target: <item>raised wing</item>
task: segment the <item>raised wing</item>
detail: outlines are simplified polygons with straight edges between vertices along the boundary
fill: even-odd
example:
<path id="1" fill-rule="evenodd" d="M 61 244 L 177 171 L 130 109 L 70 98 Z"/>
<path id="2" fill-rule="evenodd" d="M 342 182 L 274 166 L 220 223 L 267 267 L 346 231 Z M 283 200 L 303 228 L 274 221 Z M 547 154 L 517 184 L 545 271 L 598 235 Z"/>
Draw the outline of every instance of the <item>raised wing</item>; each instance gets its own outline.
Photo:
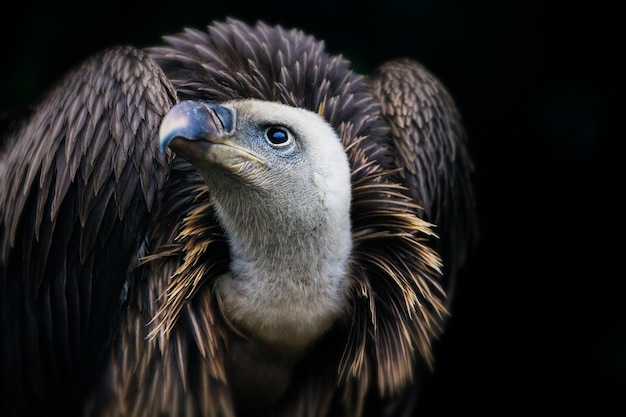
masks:
<path id="1" fill-rule="evenodd" d="M 159 67 L 142 52 L 132 48 L 117 48 L 94 56 L 70 74 L 47 95 L 17 130 L 9 134 L 0 156 L 0 287 L 2 383 L 2 415 L 10 415 L 17 410 L 43 416 L 54 405 L 71 412 L 76 399 L 89 389 L 90 376 L 105 354 L 123 301 L 126 276 L 145 240 L 145 235 L 161 189 L 169 173 L 167 156 L 159 154 L 157 138 L 160 119 L 177 99 L 175 92 Z"/>
<path id="2" fill-rule="evenodd" d="M 451 299 L 456 271 L 464 264 L 467 252 L 477 237 L 477 230 L 474 195 L 470 180 L 474 167 L 469 155 L 467 139 L 456 105 L 444 86 L 424 67 L 408 58 L 383 63 L 369 78 L 368 83 L 373 93 L 381 103 L 383 116 L 391 127 L 391 144 L 396 166 L 402 169 L 399 173 L 410 194 L 423 209 L 423 218 L 434 225 L 438 238 L 432 242 L 443 260 L 443 286 Z"/>

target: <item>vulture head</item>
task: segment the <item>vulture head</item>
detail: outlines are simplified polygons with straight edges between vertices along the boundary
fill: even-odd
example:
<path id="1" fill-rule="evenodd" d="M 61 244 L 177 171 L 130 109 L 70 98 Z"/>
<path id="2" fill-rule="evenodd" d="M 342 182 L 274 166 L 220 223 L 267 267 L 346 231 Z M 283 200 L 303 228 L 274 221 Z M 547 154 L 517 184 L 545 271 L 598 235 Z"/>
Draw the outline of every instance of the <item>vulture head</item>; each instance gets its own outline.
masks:
<path id="1" fill-rule="evenodd" d="M 228 19 L 202 31 L 190 29 L 164 38 L 164 45 L 151 48 L 115 47 L 94 56 L 63 78 L 9 134 L 0 153 L 0 288 L 3 341 L 0 352 L 3 368 L 2 415 L 23 415 L 158 416 L 407 416 L 414 410 L 423 370 L 433 367 L 433 342 L 444 332 L 454 283 L 476 235 L 474 200 L 470 177 L 473 169 L 466 137 L 455 103 L 443 85 L 425 67 L 407 58 L 386 62 L 369 75 L 356 74 L 343 57 L 327 54 L 322 42 L 298 30 Z"/>
<path id="2" fill-rule="evenodd" d="M 161 127 L 161 148 L 167 146 L 192 163 L 209 187 L 218 219 L 228 238 L 231 257 L 230 272 L 216 279 L 216 291 L 220 298 L 223 314 L 245 334 L 288 352 L 293 348 L 305 347 L 327 330 L 345 309 L 348 283 L 348 264 L 351 251 L 350 201 L 351 190 L 348 159 L 338 136 L 323 118 L 313 112 L 277 103 L 257 100 L 240 100 L 220 105 L 186 101 L 174 106 L 164 118 Z"/>

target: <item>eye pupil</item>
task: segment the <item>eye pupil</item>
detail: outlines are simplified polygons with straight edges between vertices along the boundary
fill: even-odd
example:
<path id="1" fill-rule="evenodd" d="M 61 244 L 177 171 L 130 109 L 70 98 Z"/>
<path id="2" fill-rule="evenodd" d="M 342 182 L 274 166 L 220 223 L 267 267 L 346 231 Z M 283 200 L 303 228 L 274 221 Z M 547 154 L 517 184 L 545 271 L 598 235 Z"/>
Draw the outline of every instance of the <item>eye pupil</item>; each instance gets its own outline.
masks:
<path id="1" fill-rule="evenodd" d="M 273 144 L 279 145 L 288 142 L 289 138 L 289 134 L 285 129 L 278 127 L 271 127 L 266 130 L 266 135 L 269 141 Z"/>

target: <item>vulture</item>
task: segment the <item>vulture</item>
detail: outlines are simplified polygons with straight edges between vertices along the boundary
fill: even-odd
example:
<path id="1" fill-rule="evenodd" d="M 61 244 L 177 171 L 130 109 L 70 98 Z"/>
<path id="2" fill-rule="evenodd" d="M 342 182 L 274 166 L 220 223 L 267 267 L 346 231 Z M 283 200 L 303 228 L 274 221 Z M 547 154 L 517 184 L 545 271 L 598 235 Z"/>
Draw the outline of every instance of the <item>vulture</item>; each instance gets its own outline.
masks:
<path id="1" fill-rule="evenodd" d="M 203 30 L 186 28 L 151 47 L 114 46 L 95 54 L 62 77 L 24 116 L 3 132 L 0 144 L 0 296 L 2 416 L 304 416 L 409 416 L 415 410 L 423 377 L 434 370 L 434 348 L 449 320 L 455 280 L 469 259 L 477 233 L 472 161 L 466 131 L 451 94 L 427 68 L 409 58 L 389 59 L 366 76 L 353 71 L 347 58 L 327 52 L 324 42 L 305 32 L 259 21 L 252 24 L 233 18 L 212 22 Z"/>

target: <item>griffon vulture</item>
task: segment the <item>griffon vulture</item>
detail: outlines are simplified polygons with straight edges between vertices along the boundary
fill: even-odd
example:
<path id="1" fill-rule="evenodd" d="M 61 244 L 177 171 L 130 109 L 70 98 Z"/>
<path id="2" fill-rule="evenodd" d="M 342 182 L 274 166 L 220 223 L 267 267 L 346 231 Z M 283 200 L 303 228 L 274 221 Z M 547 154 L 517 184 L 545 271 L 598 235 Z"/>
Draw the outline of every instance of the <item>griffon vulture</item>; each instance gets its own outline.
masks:
<path id="1" fill-rule="evenodd" d="M 415 405 L 422 370 L 433 366 L 432 346 L 445 327 L 454 278 L 465 262 L 475 235 L 475 207 L 471 181 L 473 166 L 460 116 L 446 88 L 420 64 L 406 58 L 385 63 L 367 77 L 353 72 L 345 58 L 327 53 L 323 43 L 299 30 L 229 19 L 212 24 L 204 31 L 187 29 L 152 48 L 115 47 L 93 56 L 58 82 L 19 124 L 4 136 L 0 151 L 0 295 L 1 307 L 2 416 L 131 416 L 408 416 Z"/>

